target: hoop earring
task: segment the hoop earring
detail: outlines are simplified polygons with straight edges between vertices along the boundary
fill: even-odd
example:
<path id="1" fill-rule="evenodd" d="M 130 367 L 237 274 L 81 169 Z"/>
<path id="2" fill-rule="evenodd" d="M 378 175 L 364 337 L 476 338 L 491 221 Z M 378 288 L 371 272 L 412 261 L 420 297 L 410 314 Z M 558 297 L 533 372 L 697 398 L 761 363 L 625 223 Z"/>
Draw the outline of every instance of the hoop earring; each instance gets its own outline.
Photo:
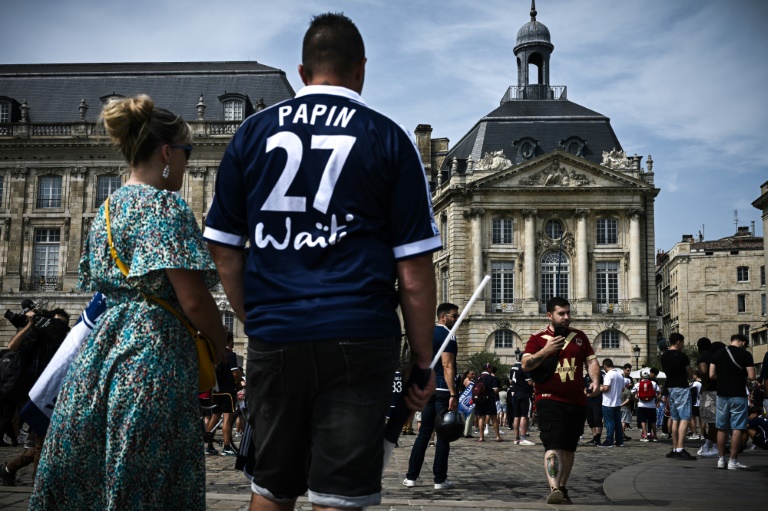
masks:
<path id="1" fill-rule="evenodd" d="M 170 171 L 170 166 L 168 165 L 166 165 L 163 170 L 162 175 L 163 179 L 167 179 L 169 177 Z"/>

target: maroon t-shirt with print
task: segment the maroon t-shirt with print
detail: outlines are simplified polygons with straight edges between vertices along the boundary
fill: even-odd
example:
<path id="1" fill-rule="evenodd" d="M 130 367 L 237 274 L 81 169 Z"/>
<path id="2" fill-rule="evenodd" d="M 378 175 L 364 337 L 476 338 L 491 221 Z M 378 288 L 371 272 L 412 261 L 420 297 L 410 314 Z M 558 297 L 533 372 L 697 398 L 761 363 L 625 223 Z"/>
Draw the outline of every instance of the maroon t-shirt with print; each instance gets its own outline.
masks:
<path id="1" fill-rule="evenodd" d="M 557 367 L 554 373 L 545 383 L 534 383 L 535 400 L 548 399 L 584 406 L 588 403 L 584 391 L 584 372 L 585 362 L 595 357 L 593 349 L 587 337 L 582 331 L 570 328 L 570 332 L 576 334 L 559 353 Z M 524 353 L 534 354 L 543 349 L 550 338 L 554 337 L 552 327 L 550 326 L 532 335 L 526 345 Z"/>

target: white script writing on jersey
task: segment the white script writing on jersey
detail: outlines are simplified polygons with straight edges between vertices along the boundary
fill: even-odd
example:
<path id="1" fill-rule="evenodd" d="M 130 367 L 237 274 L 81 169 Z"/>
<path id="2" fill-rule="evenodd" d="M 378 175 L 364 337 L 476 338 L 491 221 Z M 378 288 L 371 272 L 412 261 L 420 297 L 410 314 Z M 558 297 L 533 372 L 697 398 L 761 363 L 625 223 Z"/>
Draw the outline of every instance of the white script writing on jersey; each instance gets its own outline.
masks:
<path id="1" fill-rule="evenodd" d="M 294 250 L 299 250 L 305 246 L 310 247 L 320 246 L 322 248 L 338 243 L 347 234 L 343 231 L 348 225 L 338 225 L 336 215 L 332 213 L 330 225 L 326 226 L 318 222 L 315 227 L 322 233 L 299 232 L 294 237 L 292 234 L 292 222 L 290 217 L 286 217 L 285 222 L 285 234 L 282 241 L 278 241 L 276 238 L 269 234 L 264 234 L 264 223 L 260 221 L 257 225 L 255 231 L 255 242 L 258 248 L 266 248 L 270 243 L 274 249 L 283 250 L 287 249 L 292 238 Z M 354 215 L 348 214 L 344 217 L 348 223 L 354 219 Z"/>
<path id="2" fill-rule="evenodd" d="M 330 110 L 326 105 L 320 104 L 312 105 L 311 113 L 307 104 L 301 103 L 293 113 L 293 107 L 289 105 L 280 106 L 278 110 L 279 122 L 279 126 L 284 126 L 286 121 L 296 124 L 300 123 L 312 125 L 323 123 L 326 126 L 330 126 L 346 128 L 356 111 L 355 109 L 348 109 L 346 106 L 337 111 L 337 106 L 331 106 Z"/>

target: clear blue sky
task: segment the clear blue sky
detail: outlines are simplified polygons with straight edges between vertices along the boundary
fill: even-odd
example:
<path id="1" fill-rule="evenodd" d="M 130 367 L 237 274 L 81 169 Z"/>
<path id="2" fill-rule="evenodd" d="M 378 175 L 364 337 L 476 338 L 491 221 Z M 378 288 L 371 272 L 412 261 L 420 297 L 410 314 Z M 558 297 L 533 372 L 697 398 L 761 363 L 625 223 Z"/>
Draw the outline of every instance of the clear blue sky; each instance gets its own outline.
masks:
<path id="1" fill-rule="evenodd" d="M 568 99 L 609 117 L 626 153 L 653 156 L 656 184 L 661 190 L 656 203 L 656 247 L 667 251 L 684 235 L 703 231 L 707 240 L 734 234 L 734 210 L 738 211 L 739 225 L 755 222 L 758 236 L 763 234 L 760 213 L 750 205 L 768 177 L 768 152 L 765 147 L 768 130 L 768 66 L 763 58 L 768 52 L 768 2 L 759 0 L 537 0 L 538 20 L 549 28 L 555 48 L 551 62 L 551 84 L 568 86 Z M 284 70 L 296 90 L 301 85 L 296 72 L 303 35 L 311 15 L 330 10 L 344 12 L 357 23 L 365 39 L 368 59 L 365 100 L 412 130 L 418 124 L 432 124 L 434 136 L 457 142 L 478 119 L 495 108 L 508 86 L 518 82 L 513 51 L 517 30 L 529 20 L 530 0 L 335 0 L 216 0 L 3 0 L 1 63 L 34 63 L 229 60 L 254 60 Z"/>

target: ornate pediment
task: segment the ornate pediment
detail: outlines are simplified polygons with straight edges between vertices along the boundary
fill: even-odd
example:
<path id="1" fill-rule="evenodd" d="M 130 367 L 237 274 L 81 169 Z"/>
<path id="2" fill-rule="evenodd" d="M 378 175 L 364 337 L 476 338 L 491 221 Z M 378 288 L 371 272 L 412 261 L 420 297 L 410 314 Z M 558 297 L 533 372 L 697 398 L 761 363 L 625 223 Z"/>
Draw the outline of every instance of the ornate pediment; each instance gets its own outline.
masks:
<path id="1" fill-rule="evenodd" d="M 602 156 L 603 159 L 601 164 L 606 167 L 616 170 L 633 170 L 637 167 L 628 159 L 624 150 L 619 151 L 614 148 L 610 151 L 603 151 Z"/>
<path id="2" fill-rule="evenodd" d="M 564 252 L 572 254 L 574 247 L 574 235 L 570 232 L 565 232 L 562 236 L 562 242 L 560 239 L 556 240 L 550 238 L 543 232 L 539 231 L 537 234 L 537 238 L 536 243 L 537 253 L 542 253 L 547 251 L 556 249 L 559 250 L 561 246 Z"/>
<path id="3" fill-rule="evenodd" d="M 574 170 L 561 165 L 559 161 L 553 161 L 550 165 L 543 169 L 530 175 L 520 179 L 519 184 L 525 186 L 565 187 L 581 187 L 594 183 L 585 173 L 579 173 Z"/>

